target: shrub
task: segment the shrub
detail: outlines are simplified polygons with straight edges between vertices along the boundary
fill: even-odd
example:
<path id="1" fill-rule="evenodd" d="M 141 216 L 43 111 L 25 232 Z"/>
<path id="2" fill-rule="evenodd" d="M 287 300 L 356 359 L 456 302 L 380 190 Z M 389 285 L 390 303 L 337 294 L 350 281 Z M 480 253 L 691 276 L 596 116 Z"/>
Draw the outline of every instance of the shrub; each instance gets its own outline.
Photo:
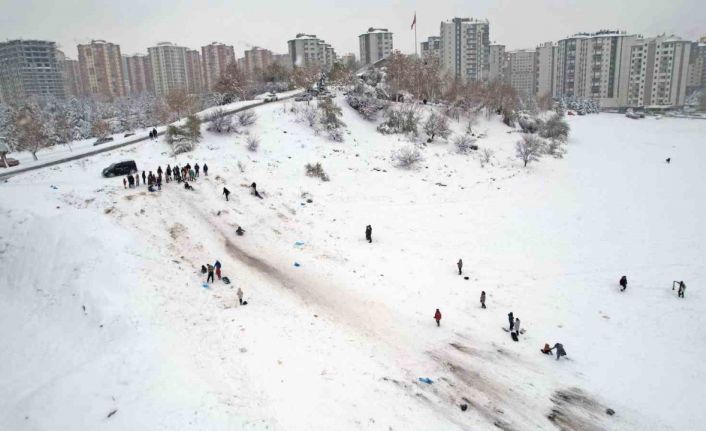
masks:
<path id="1" fill-rule="evenodd" d="M 494 154 L 493 150 L 492 150 L 488 148 L 483 148 L 480 153 L 480 159 L 481 167 L 483 167 L 490 162 Z"/>
<path id="2" fill-rule="evenodd" d="M 252 125 L 256 123 L 257 118 L 256 113 L 250 110 L 242 111 L 237 114 L 237 120 L 239 125 L 243 127 L 247 127 Z"/>
<path id="3" fill-rule="evenodd" d="M 440 115 L 434 112 L 432 112 L 429 116 L 425 122 L 423 127 L 426 134 L 429 137 L 427 142 L 432 142 L 437 135 L 445 139 L 449 136 L 451 132 L 449 128 L 447 117 L 443 115 Z"/>
<path id="4" fill-rule="evenodd" d="M 256 135 L 248 135 L 246 138 L 247 149 L 252 152 L 256 152 L 259 148 L 260 140 Z"/>
<path id="5" fill-rule="evenodd" d="M 478 146 L 474 144 L 477 140 L 467 135 L 459 135 L 454 138 L 453 143 L 456 149 L 457 153 L 462 154 L 466 154 L 473 150 L 478 150 Z"/>
<path id="6" fill-rule="evenodd" d="M 521 139 L 516 144 L 516 154 L 524 163 L 525 168 L 530 161 L 538 161 L 544 151 L 544 141 L 536 135 L 528 134 L 523 134 Z"/>
<path id="7" fill-rule="evenodd" d="M 562 141 L 558 140 L 551 139 L 547 143 L 545 147 L 545 154 L 546 154 L 555 158 L 562 158 L 566 152 L 565 146 Z"/>
<path id="8" fill-rule="evenodd" d="M 547 139 L 555 140 L 563 142 L 567 142 L 569 130 L 570 129 L 568 123 L 558 114 L 554 114 L 547 122 L 543 124 L 540 130 L 540 136 Z"/>
<path id="9" fill-rule="evenodd" d="M 417 147 L 413 145 L 409 145 L 401 148 L 396 151 L 392 153 L 392 158 L 396 166 L 403 168 L 411 168 L 419 162 L 423 160 L 422 154 Z"/>
<path id="10" fill-rule="evenodd" d="M 307 176 L 320 178 L 321 180 L 326 182 L 330 180 L 329 176 L 325 173 L 322 166 L 320 161 L 313 165 L 308 162 L 305 167 Z"/>
<path id="11" fill-rule="evenodd" d="M 389 108 L 384 111 L 385 121 L 379 125 L 377 129 L 380 133 L 386 134 L 403 133 L 418 136 L 418 126 L 420 119 L 416 106 L 411 104 L 403 104 L 402 108 Z"/>
<path id="12" fill-rule="evenodd" d="M 378 113 L 386 107 L 385 101 L 377 98 L 377 97 L 364 94 L 359 94 L 352 92 L 346 96 L 346 100 L 349 106 L 358 112 L 365 120 L 373 121 L 377 119 Z"/>
<path id="13" fill-rule="evenodd" d="M 232 116 L 228 115 L 225 115 L 225 111 L 221 108 L 217 108 L 212 111 L 207 117 L 205 121 L 210 122 L 206 130 L 216 133 L 230 133 L 236 131 L 236 129 L 234 126 Z"/>

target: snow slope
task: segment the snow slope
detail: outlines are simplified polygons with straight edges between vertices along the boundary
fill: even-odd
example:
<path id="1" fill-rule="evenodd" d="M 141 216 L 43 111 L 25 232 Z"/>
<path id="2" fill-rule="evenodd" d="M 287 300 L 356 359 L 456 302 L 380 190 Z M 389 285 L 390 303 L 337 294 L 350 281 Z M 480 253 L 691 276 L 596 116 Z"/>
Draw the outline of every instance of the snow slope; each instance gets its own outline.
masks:
<path id="1" fill-rule="evenodd" d="M 523 170 L 514 156 L 515 134 L 493 118 L 476 127 L 488 135 L 478 143 L 495 151 L 492 165 L 481 168 L 476 157 L 455 155 L 451 144 L 438 141 L 424 148 L 425 161 L 418 169 L 400 170 L 391 165 L 390 152 L 408 142 L 399 136 L 383 136 L 344 105 L 345 142 L 336 145 L 295 120 L 290 102 L 257 107 L 259 121 L 250 131 L 262 140 L 259 153 L 247 152 L 244 135 L 218 136 L 207 133 L 196 151 L 173 158 L 163 142 L 131 147 L 13 178 L 1 184 L 0 273 L 0 429 L 444 429 L 696 429 L 706 418 L 700 403 L 706 394 L 695 382 L 704 380 L 703 285 L 706 233 L 700 223 L 706 214 L 701 196 L 706 121 L 675 119 L 631 121 L 615 114 L 572 118 L 569 152 L 563 160 L 546 159 Z M 147 171 L 169 163 L 208 162 L 210 175 L 195 182 L 193 193 L 167 183 L 159 193 L 123 189 L 119 180 L 98 177 L 104 165 L 130 158 Z M 204 290 L 199 265 L 219 259 L 233 284 L 216 283 Z M 559 362 L 538 352 L 543 343 L 563 342 L 571 360 Z M 503 330 L 512 310 L 527 331 L 516 344 Z M 332 180 L 327 182 L 304 176 L 304 164 L 320 161 Z M 678 300 L 670 282 L 683 279 L 688 284 L 685 300 Z M 251 197 L 247 186 L 255 180 L 265 199 Z M 243 288 L 248 306 L 237 307 L 236 288 Z M 627 274 L 629 290 L 618 293 L 617 279 Z M 366 224 L 373 225 L 373 244 L 363 241 Z M 456 274 L 457 258 L 463 258 L 466 280 Z M 431 319 L 437 307 L 444 313 L 439 329 Z M 486 311 L 477 302 L 482 289 L 488 294 Z M 233 192 L 228 203 L 220 196 L 224 185 Z M 238 224 L 247 229 L 244 237 L 233 235 Z"/>

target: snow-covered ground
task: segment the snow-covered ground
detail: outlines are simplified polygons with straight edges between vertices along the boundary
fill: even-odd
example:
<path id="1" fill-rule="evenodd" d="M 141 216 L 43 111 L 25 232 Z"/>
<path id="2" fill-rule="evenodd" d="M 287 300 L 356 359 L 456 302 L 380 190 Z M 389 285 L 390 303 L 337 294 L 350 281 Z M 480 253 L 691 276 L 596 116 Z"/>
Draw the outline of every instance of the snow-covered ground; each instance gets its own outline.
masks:
<path id="1" fill-rule="evenodd" d="M 572 129 L 568 152 L 563 160 L 546 159 L 523 170 L 513 151 L 518 136 L 493 118 L 476 126 L 488 135 L 477 144 L 496 150 L 492 165 L 481 168 L 476 157 L 456 155 L 448 142 L 429 143 L 420 168 L 405 171 L 391 166 L 390 152 L 408 143 L 400 136 L 384 136 L 341 102 L 347 127 L 344 143 L 333 143 L 294 120 L 290 102 L 257 107 L 258 123 L 249 131 L 262 139 L 259 152 L 247 152 L 243 135 L 218 136 L 206 132 L 196 151 L 173 158 L 164 142 L 133 146 L 11 178 L 0 185 L 0 398 L 0 430 L 134 429 L 320 429 L 441 430 L 464 429 L 686 430 L 706 423 L 703 355 L 706 302 L 700 287 L 706 278 L 706 206 L 703 202 L 706 121 L 676 119 L 634 121 L 610 114 L 568 118 Z M 101 179 L 101 168 L 124 159 L 135 159 L 140 169 L 155 171 L 158 165 L 208 163 L 210 176 L 197 179 L 192 193 L 170 182 L 158 193 L 123 189 L 121 179 Z M 203 287 L 199 266 L 218 259 L 233 283 Z M 503 329 L 512 310 L 527 331 L 516 344 Z M 544 343 L 563 342 L 570 359 L 558 361 L 539 352 Z M 331 182 L 304 176 L 304 164 L 321 162 Z M 685 280 L 686 299 L 677 299 L 671 281 Z M 265 199 L 253 198 L 247 186 L 255 180 Z M 624 273 L 630 282 L 626 292 L 618 292 L 617 280 Z M 241 286 L 249 305 L 238 307 L 235 291 Z M 461 257 L 468 280 L 458 276 L 455 262 Z M 373 225 L 373 244 L 364 241 L 365 225 Z M 479 307 L 480 290 L 487 291 L 487 310 Z M 438 329 L 432 317 L 438 307 L 444 316 Z M 224 185 L 232 192 L 229 203 L 221 195 Z M 238 224 L 247 231 L 244 237 L 233 234 Z"/>
<path id="2" fill-rule="evenodd" d="M 114 140 L 106 143 L 95 146 L 96 138 L 86 139 L 72 142 L 71 145 L 57 145 L 40 150 L 37 154 L 38 160 L 35 160 L 30 152 L 17 152 L 9 153 L 8 157 L 13 158 L 19 161 L 19 165 L 7 169 L 3 167 L 0 168 L 0 174 L 38 165 L 87 153 L 92 151 L 125 143 L 140 138 L 148 137 L 151 128 L 146 129 L 138 129 L 133 131 L 131 136 L 125 136 L 125 133 L 121 133 L 110 135 Z M 261 103 L 268 93 L 256 96 L 254 100 L 239 101 L 224 105 L 205 109 L 198 114 L 202 119 L 206 118 L 210 113 L 217 109 L 222 109 L 228 111 Z M 283 92 L 277 94 L 280 99 L 292 96 L 302 91 L 301 88 L 289 91 Z M 166 126 L 158 126 L 157 129 L 160 133 L 166 130 Z"/>

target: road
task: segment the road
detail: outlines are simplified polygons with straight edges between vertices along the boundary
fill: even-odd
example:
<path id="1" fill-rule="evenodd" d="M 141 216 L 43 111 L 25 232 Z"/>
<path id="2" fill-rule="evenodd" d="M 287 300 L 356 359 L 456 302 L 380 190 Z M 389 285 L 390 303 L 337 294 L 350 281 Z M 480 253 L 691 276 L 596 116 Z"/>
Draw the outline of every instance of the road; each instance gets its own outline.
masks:
<path id="1" fill-rule="evenodd" d="M 134 139 L 117 144 L 106 146 L 94 150 L 47 162 L 23 168 L 16 169 L 5 173 L 0 173 L 0 181 L 19 174 L 60 164 L 92 156 L 98 154 L 115 150 L 126 146 L 135 144 L 143 141 L 150 140 L 149 136 L 135 137 Z M 269 102 L 260 101 L 247 106 L 225 111 L 223 115 L 229 115 L 261 106 Z M 279 101 L 286 100 L 295 97 L 298 93 L 280 98 Z M 162 136 L 165 132 L 163 131 L 158 133 L 158 136 Z"/>

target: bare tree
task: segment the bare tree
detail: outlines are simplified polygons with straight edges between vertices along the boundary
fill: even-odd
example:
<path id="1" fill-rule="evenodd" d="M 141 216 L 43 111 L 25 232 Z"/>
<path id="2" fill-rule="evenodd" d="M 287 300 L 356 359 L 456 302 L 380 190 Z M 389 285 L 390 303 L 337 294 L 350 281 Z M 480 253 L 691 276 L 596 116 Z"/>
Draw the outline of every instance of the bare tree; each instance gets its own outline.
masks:
<path id="1" fill-rule="evenodd" d="M 107 121 L 101 119 L 97 119 L 92 123 L 91 130 L 93 136 L 99 138 L 103 138 L 107 137 L 110 133 L 110 126 Z"/>
<path id="2" fill-rule="evenodd" d="M 530 161 L 538 161 L 544 151 L 544 143 L 542 139 L 535 135 L 529 134 L 523 134 L 521 139 L 516 144 L 516 154 L 524 163 L 525 168 Z"/>
<path id="3" fill-rule="evenodd" d="M 206 120 L 209 124 L 207 130 L 217 133 L 230 133 L 235 131 L 232 116 L 226 115 L 226 111 L 222 108 L 218 108 L 211 111 L 211 113 L 207 116 Z"/>
<path id="4" fill-rule="evenodd" d="M 17 136 L 17 149 L 21 151 L 28 151 L 32 154 L 34 161 L 38 160 L 37 153 L 40 149 L 47 147 L 49 143 L 49 135 L 42 120 L 40 109 L 38 105 L 32 103 L 20 108 L 16 113 L 15 124 Z"/>
<path id="5" fill-rule="evenodd" d="M 494 154 L 493 150 L 492 150 L 488 148 L 483 148 L 480 152 L 480 159 L 481 167 L 483 167 L 490 162 Z"/>
<path id="6" fill-rule="evenodd" d="M 437 114 L 437 113 L 432 111 L 431 113 L 425 122 L 423 128 L 428 138 L 427 142 L 432 142 L 437 135 L 445 139 L 449 136 L 451 132 L 448 123 L 446 116 Z"/>
<path id="7" fill-rule="evenodd" d="M 174 113 L 178 119 L 184 115 L 191 112 L 192 108 L 193 99 L 187 94 L 185 90 L 181 89 L 177 89 L 169 92 L 165 99 L 170 111 Z"/>
<path id="8" fill-rule="evenodd" d="M 240 69 L 234 61 L 226 66 L 225 70 L 218 81 L 214 86 L 214 90 L 225 95 L 224 102 L 229 103 L 238 100 L 244 100 L 248 99 L 252 91 L 252 84 L 245 72 Z"/>
<path id="9" fill-rule="evenodd" d="M 293 74 L 293 80 L 296 86 L 302 88 L 309 88 L 313 86 L 319 79 L 321 75 L 321 68 L 312 66 L 295 66 Z"/>

